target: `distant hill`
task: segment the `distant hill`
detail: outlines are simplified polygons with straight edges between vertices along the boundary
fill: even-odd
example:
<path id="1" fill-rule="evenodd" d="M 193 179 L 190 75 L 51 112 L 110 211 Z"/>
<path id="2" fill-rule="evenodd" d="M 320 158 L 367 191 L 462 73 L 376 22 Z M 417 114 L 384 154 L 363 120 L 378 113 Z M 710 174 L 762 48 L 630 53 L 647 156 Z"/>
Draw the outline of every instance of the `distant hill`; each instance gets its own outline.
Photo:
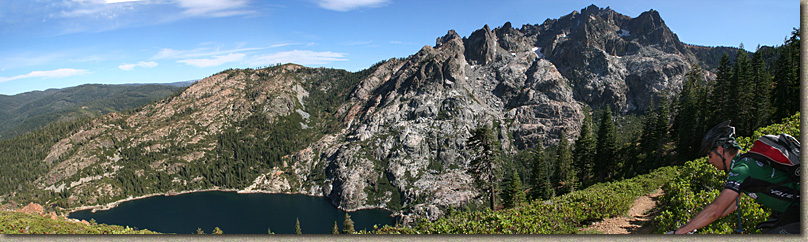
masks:
<path id="1" fill-rule="evenodd" d="M 144 105 L 156 100 L 162 99 L 190 85 L 193 81 L 164 84 L 144 84 L 112 85 L 90 84 L 61 89 L 50 89 L 43 91 L 35 91 L 13 95 L 0 95 L 0 139 L 7 139 L 33 130 L 55 121 L 73 120 L 80 117 L 94 117 L 111 112 L 123 111 Z"/>

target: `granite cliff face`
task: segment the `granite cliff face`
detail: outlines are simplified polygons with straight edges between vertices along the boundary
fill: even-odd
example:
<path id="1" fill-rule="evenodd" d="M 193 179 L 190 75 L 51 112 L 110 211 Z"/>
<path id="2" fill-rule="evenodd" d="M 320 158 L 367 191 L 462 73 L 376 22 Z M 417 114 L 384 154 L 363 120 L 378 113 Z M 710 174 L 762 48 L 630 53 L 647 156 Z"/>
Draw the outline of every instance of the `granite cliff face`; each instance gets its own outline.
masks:
<path id="1" fill-rule="evenodd" d="M 659 99 L 680 92 L 684 74 L 690 70 L 691 64 L 698 63 L 694 55 L 664 23 L 657 11 L 653 10 L 647 11 L 634 19 L 617 13 L 608 8 L 601 9 L 593 5 L 579 11 L 576 11 L 557 20 L 548 20 L 541 25 L 525 25 L 519 32 L 531 41 L 535 40 L 535 45 L 541 53 L 557 67 L 563 76 L 571 80 L 576 99 L 596 108 L 602 108 L 606 105 L 612 105 L 613 109 L 625 113 L 647 110 L 650 102 L 654 101 L 658 103 Z"/>
<path id="2" fill-rule="evenodd" d="M 103 197 L 115 198 L 129 196 L 111 180 L 121 175 L 122 168 L 129 167 L 124 151 L 157 157 L 152 163 L 134 168 L 134 176 L 141 177 L 152 173 L 171 179 L 172 187 L 148 190 L 160 192 L 214 188 L 221 187 L 205 182 L 205 176 L 182 176 L 195 167 L 207 167 L 221 159 L 222 134 L 247 129 L 243 121 L 255 117 L 276 124 L 286 117 L 299 117 L 301 129 L 292 134 L 301 136 L 310 129 L 323 132 L 311 135 L 313 141 L 283 157 L 281 163 L 262 168 L 246 167 L 260 172 L 258 176 L 239 177 L 246 185 L 233 188 L 248 192 L 300 193 L 328 197 L 341 209 L 386 208 L 433 219 L 441 215 L 440 209 L 472 202 L 479 193 L 466 170 L 471 156 L 465 145 L 471 130 L 483 124 L 495 130 L 505 152 L 511 152 L 540 144 L 547 146 L 557 143 L 562 130 L 571 140 L 578 136 L 585 109 L 609 106 L 623 114 L 647 110 L 650 103 L 678 92 L 691 64 L 698 63 L 688 46 L 682 44 L 653 9 L 634 19 L 594 5 L 557 19 L 549 19 L 540 25 L 525 25 L 516 30 L 509 22 L 493 30 L 487 25 L 463 38 L 452 29 L 435 43 L 406 58 L 386 60 L 361 73 L 356 82 L 343 81 L 347 72 L 288 65 L 256 70 L 229 70 L 200 81 L 180 94 L 128 114 L 112 114 L 95 121 L 91 126 L 54 146 L 47 162 L 55 164 L 53 170 L 36 181 L 42 189 L 70 193 L 76 205 L 91 205 Z M 314 93 L 333 93 L 348 90 L 327 108 L 316 105 Z M 247 134 L 243 141 L 268 139 Z M 104 171 L 91 174 L 84 169 Z M 330 119 L 337 125 L 324 125 Z"/>
<path id="3" fill-rule="evenodd" d="M 471 186 L 472 178 L 465 172 L 470 156 L 464 142 L 470 135 L 469 131 L 482 124 L 496 129 L 504 151 L 511 152 L 542 143 L 546 146 L 557 142 L 559 133 L 563 131 L 573 137 L 578 135 L 585 105 L 600 109 L 608 105 L 623 113 L 645 111 L 649 105 L 678 92 L 685 75 L 697 61 L 693 55 L 665 25 L 657 12 L 652 10 L 632 19 L 610 10 L 591 6 L 583 10 L 540 25 L 526 25 L 516 30 L 509 23 L 492 30 L 487 25 L 463 39 L 452 29 L 432 46 L 425 46 L 417 53 L 405 59 L 391 59 L 360 83 L 346 104 L 341 105 L 347 127 L 341 131 L 342 136 L 319 141 L 296 155 L 299 164 L 324 163 L 329 178 L 321 189 L 303 188 L 315 194 L 320 191 L 340 207 L 348 210 L 369 207 L 389 207 L 394 192 L 399 192 L 400 203 L 414 213 L 431 218 L 439 216 L 441 207 L 461 205 L 472 200 L 479 192 Z M 378 187 L 388 183 L 395 189 L 381 191 Z M 305 172 L 297 174 L 301 179 Z"/>

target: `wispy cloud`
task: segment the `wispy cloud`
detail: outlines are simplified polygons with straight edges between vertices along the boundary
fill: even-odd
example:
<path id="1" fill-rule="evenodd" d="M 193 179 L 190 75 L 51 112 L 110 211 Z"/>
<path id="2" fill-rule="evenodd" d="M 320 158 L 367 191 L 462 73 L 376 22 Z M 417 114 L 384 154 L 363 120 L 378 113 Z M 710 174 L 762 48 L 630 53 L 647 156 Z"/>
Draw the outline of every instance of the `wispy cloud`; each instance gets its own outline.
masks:
<path id="1" fill-rule="evenodd" d="M 323 52 L 317 52 L 305 50 L 292 50 L 294 51 L 281 52 L 270 54 L 257 56 L 247 61 L 248 64 L 256 66 L 271 65 L 279 63 L 294 63 L 304 65 L 315 65 L 324 64 L 335 61 L 346 61 L 349 59 L 345 59 L 345 53 L 338 53 L 329 51 Z"/>
<path id="2" fill-rule="evenodd" d="M 274 44 L 269 47 L 271 48 L 275 48 L 287 46 L 294 45 L 299 45 L 302 43 L 280 43 L 278 44 Z"/>
<path id="3" fill-rule="evenodd" d="M 0 82 L 12 81 L 13 80 L 28 78 L 61 78 L 80 75 L 85 75 L 91 73 L 90 71 L 81 69 L 63 68 L 55 70 L 47 71 L 33 71 L 27 74 L 10 77 L 0 77 Z"/>
<path id="4" fill-rule="evenodd" d="M 254 12 L 246 8 L 248 5 L 248 1 L 244 0 L 176 0 L 179 6 L 185 9 L 184 13 L 190 16 L 201 16 L 222 17 L 248 14 Z"/>
<path id="5" fill-rule="evenodd" d="M 317 2 L 320 7 L 330 10 L 339 11 L 344 12 L 360 8 L 372 8 L 379 7 L 387 5 L 391 1 L 387 0 L 318 0 Z"/>
<path id="6" fill-rule="evenodd" d="M 207 57 L 219 55 L 224 55 L 241 52 L 250 51 L 261 50 L 266 48 L 246 48 L 228 49 L 224 49 L 204 47 L 205 48 L 199 48 L 188 50 L 177 50 L 169 48 L 164 48 L 157 52 L 151 59 L 155 60 L 162 59 L 183 59 L 199 57 Z"/>
<path id="7" fill-rule="evenodd" d="M 101 32 L 123 28 L 153 25 L 168 23 L 190 18 L 211 18 L 260 14 L 252 5 L 251 0 L 78 0 L 40 1 L 13 1 L 6 6 L 0 3 L 0 31 L 17 26 L 42 26 L 42 23 L 47 22 L 47 31 L 57 34 L 64 34 L 84 32 Z"/>
<path id="8" fill-rule="evenodd" d="M 105 0 L 105 3 L 108 4 L 120 3 L 131 2 L 138 2 L 143 0 Z"/>
<path id="9" fill-rule="evenodd" d="M 119 65 L 118 68 L 125 71 L 130 71 L 134 69 L 136 67 L 141 67 L 150 68 L 155 67 L 159 64 L 158 63 L 153 61 L 145 62 L 146 61 L 141 61 L 134 64 L 130 64 L 126 63 Z"/>
<path id="10" fill-rule="evenodd" d="M 390 44 L 405 45 L 415 45 L 416 43 L 409 42 L 397 41 L 389 41 Z"/>
<path id="11" fill-rule="evenodd" d="M 355 41 L 347 43 L 345 44 L 348 45 L 368 45 L 373 43 L 374 42 L 370 40 L 368 41 Z"/>
<path id="12" fill-rule="evenodd" d="M 247 55 L 240 53 L 233 53 L 227 55 L 215 56 L 210 59 L 192 59 L 178 60 L 178 62 L 186 64 L 203 68 L 206 67 L 218 66 L 226 63 L 240 61 Z"/>

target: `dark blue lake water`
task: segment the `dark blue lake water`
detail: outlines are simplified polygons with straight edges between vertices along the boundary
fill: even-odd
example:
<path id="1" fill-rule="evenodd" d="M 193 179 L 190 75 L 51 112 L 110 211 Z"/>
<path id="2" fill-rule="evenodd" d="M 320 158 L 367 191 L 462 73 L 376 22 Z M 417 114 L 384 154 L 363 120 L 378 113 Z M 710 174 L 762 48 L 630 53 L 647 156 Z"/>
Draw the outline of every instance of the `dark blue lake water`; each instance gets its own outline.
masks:
<path id="1" fill-rule="evenodd" d="M 189 234 L 196 233 L 197 228 L 201 228 L 207 233 L 211 233 L 214 227 L 219 227 L 226 234 L 266 234 L 268 229 L 277 234 L 293 234 L 295 230 L 295 221 L 299 218 L 302 234 L 330 234 L 335 221 L 341 231 L 345 212 L 334 207 L 327 198 L 302 195 L 249 193 L 241 194 L 233 192 L 209 191 L 183 194 L 175 196 L 157 196 L 125 202 L 112 209 L 99 211 L 83 210 L 71 213 L 69 217 L 86 220 L 95 219 L 97 223 L 120 225 L 166 233 Z M 390 212 L 382 209 L 368 209 L 349 213 L 355 225 L 356 230 L 372 230 L 374 224 L 383 225 L 393 225 L 395 221 Z"/>

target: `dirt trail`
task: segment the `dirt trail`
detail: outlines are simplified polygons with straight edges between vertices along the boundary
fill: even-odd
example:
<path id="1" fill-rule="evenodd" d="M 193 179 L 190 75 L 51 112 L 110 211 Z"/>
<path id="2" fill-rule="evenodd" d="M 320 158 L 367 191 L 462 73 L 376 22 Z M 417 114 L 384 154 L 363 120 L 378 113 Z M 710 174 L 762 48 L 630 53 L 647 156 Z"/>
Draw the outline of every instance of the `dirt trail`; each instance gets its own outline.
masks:
<path id="1" fill-rule="evenodd" d="M 608 218 L 598 222 L 596 222 L 584 230 L 595 230 L 603 232 L 605 234 L 649 234 L 653 232 L 653 228 L 649 226 L 645 226 L 649 220 L 653 219 L 654 214 L 650 214 L 652 208 L 656 207 L 656 204 L 659 196 L 663 194 L 662 190 L 660 188 L 652 194 L 646 195 L 638 198 L 634 202 L 628 213 L 628 217 L 624 216 L 620 216 L 612 218 Z"/>

